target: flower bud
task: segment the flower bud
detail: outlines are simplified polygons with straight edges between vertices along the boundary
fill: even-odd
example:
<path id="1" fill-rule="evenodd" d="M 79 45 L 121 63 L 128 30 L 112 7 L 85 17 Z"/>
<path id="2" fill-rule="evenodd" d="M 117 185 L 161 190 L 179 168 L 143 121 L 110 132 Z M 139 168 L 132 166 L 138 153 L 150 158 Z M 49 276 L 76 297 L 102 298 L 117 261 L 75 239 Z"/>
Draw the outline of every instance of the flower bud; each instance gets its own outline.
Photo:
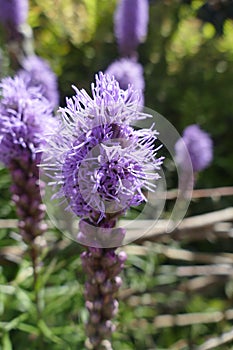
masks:
<path id="1" fill-rule="evenodd" d="M 103 271 L 98 271 L 95 273 L 95 277 L 94 278 L 98 284 L 100 284 L 104 282 L 106 278 L 106 273 Z"/>
<path id="2" fill-rule="evenodd" d="M 100 321 L 101 317 L 99 313 L 93 312 L 95 313 L 91 313 L 90 318 L 91 323 L 96 324 L 98 324 Z"/>

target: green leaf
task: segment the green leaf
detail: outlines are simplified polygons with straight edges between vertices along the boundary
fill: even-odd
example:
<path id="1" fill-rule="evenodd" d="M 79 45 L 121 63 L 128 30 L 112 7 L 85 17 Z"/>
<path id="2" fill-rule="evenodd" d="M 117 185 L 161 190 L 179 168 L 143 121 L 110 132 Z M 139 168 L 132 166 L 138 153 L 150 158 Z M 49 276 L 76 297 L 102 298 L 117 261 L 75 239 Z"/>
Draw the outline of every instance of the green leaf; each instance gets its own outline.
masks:
<path id="1" fill-rule="evenodd" d="M 38 326 L 43 335 L 48 339 L 53 342 L 57 344 L 63 344 L 63 340 L 56 336 L 56 334 L 55 336 L 51 330 L 46 324 L 43 320 L 41 320 L 38 322 Z"/>
<path id="2" fill-rule="evenodd" d="M 54 271 L 54 270 L 56 267 L 57 263 L 57 259 L 55 257 L 46 268 L 43 272 L 43 275 L 42 273 L 40 274 L 37 283 L 37 287 L 36 285 L 37 291 L 38 291 L 45 286 L 45 285 Z"/>
<path id="3" fill-rule="evenodd" d="M 9 322 L 0 322 L 0 331 L 1 329 L 6 332 L 7 331 L 9 332 L 10 330 L 18 328 L 18 325 L 28 317 L 28 315 L 27 314 L 23 314 L 15 318 Z"/>
<path id="4" fill-rule="evenodd" d="M 21 288 L 18 287 L 15 294 L 18 302 L 18 307 L 21 312 L 26 312 L 30 310 L 34 305 L 31 300 L 27 292 Z"/>
<path id="5" fill-rule="evenodd" d="M 9 335 L 9 333 L 4 333 L 2 341 L 3 349 L 4 350 L 10 350 L 14 349 L 12 347 L 11 341 Z"/>
<path id="6" fill-rule="evenodd" d="M 22 331 L 24 332 L 38 336 L 39 336 L 39 332 L 38 328 L 35 327 L 31 325 L 24 323 L 20 323 L 17 328 Z"/>
<path id="7" fill-rule="evenodd" d="M 8 294 L 9 295 L 13 295 L 15 292 L 15 287 L 10 285 L 5 285 L 1 284 L 0 287 L 0 293 Z"/>

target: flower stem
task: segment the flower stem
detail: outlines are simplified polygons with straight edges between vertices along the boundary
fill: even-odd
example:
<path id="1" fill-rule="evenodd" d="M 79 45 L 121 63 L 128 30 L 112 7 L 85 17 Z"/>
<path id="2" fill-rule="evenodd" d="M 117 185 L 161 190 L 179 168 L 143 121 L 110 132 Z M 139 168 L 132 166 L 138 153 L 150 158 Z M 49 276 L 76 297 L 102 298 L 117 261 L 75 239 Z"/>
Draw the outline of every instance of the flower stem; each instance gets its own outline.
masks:
<path id="1" fill-rule="evenodd" d="M 37 313 L 37 322 L 38 320 L 38 323 L 41 318 L 41 312 L 39 296 L 38 287 L 38 250 L 36 246 L 34 245 L 33 244 L 30 248 L 30 255 L 32 264 L 33 272 L 33 288 L 35 297 L 35 301 Z"/>
<path id="2" fill-rule="evenodd" d="M 42 321 L 42 313 L 40 299 L 40 292 L 38 288 L 38 282 L 39 274 L 38 270 L 39 264 L 38 259 L 39 261 L 39 248 L 37 244 L 36 246 L 36 242 L 33 242 L 29 248 L 33 271 L 33 288 L 35 301 L 36 311 L 37 324 L 38 326 L 41 319 Z M 42 331 L 39 328 L 39 334 L 37 340 L 38 345 L 38 349 L 43 349 L 44 347 L 44 343 Z"/>

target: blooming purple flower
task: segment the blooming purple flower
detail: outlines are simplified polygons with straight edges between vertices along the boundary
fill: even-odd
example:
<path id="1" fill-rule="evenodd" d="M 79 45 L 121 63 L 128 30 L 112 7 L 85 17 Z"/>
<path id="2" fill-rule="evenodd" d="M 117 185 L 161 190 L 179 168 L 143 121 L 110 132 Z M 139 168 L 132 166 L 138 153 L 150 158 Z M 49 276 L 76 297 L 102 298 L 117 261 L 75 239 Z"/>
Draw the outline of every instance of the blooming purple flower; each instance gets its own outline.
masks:
<path id="1" fill-rule="evenodd" d="M 148 0 L 119 0 L 119 2 L 115 14 L 114 22 L 115 24 L 115 34 L 120 51 L 122 55 L 130 55 L 134 54 L 137 47 L 145 38 L 147 34 L 147 29 L 149 17 L 149 5 Z"/>
<path id="2" fill-rule="evenodd" d="M 84 90 L 79 90 L 74 86 L 76 95 L 71 98 L 67 99 L 67 106 L 60 109 L 60 127 L 51 133 L 51 137 L 44 148 L 45 158 L 42 165 L 53 179 L 51 185 L 55 186 L 55 198 L 65 198 L 75 215 L 80 217 L 78 239 L 81 243 L 89 246 L 81 256 L 83 268 L 87 275 L 84 294 L 89 315 L 89 319 L 86 326 L 87 342 L 86 347 L 96 349 L 105 348 L 112 349 L 110 341 L 111 335 L 115 328 L 111 320 L 118 311 L 118 303 L 115 296 L 122 283 L 121 279 L 118 275 L 122 270 L 127 256 L 123 253 L 118 255 L 113 247 L 121 245 L 125 234 L 125 229 L 115 227 L 117 217 L 123 213 L 132 205 L 137 205 L 147 200 L 141 189 L 153 190 L 155 186 L 154 181 L 160 178 L 157 172 L 162 162 L 162 158 L 156 159 L 156 151 L 155 144 L 157 132 L 153 130 L 153 126 L 149 129 L 134 130 L 131 123 L 149 116 L 140 111 L 140 93 L 130 85 L 125 90 L 120 88 L 118 81 L 112 76 L 99 73 L 96 77 L 96 82 L 91 85 L 92 97 Z"/>
<path id="3" fill-rule="evenodd" d="M 144 99 L 143 92 L 145 85 L 143 74 L 143 67 L 139 63 L 132 59 L 126 58 L 122 58 L 119 60 L 117 60 L 111 64 L 110 65 L 106 70 L 106 74 L 111 75 L 113 75 L 115 78 L 119 83 L 120 88 L 124 90 L 127 90 L 129 85 L 133 85 L 133 88 L 138 90 L 141 95 L 140 102 L 141 105 L 145 104 L 144 103 Z"/>
<path id="4" fill-rule="evenodd" d="M 94 225 L 123 213 L 132 205 L 138 205 L 146 200 L 141 188 L 152 189 L 156 185 L 152 182 L 160 177 L 155 171 L 160 168 L 162 159 L 155 159 L 156 151 L 154 144 L 157 132 L 151 127 L 150 129 L 134 130 L 129 123 L 149 116 L 140 112 L 139 104 L 140 96 L 130 85 L 127 90 L 121 90 L 115 78 L 101 73 L 96 77 L 96 85 L 92 84 L 92 98 L 83 90 L 79 90 L 74 87 L 76 94 L 73 98 L 67 99 L 67 106 L 60 109 L 63 121 L 60 130 L 56 130 L 48 142 L 50 147 L 45 149 L 48 159 L 48 165 L 44 164 L 44 167 L 55 172 L 54 183 L 60 187 L 55 197 L 65 197 L 68 201 L 70 207 L 77 216 L 87 217 Z"/>
<path id="5" fill-rule="evenodd" d="M 17 31 L 20 25 L 26 22 L 28 14 L 28 0 L 0 0 L 0 22 L 2 22 L 5 26 L 9 26 L 12 30 L 16 30 Z"/>
<path id="6" fill-rule="evenodd" d="M 213 156 L 213 143 L 210 137 L 205 131 L 201 130 L 199 126 L 194 124 L 189 126 L 184 130 L 182 139 L 177 142 L 175 147 L 176 155 L 177 162 L 184 168 L 186 167 L 186 153 L 184 149 L 184 144 L 185 144 L 189 153 L 191 160 L 194 172 L 200 171 L 204 169 L 209 165 L 212 160 Z"/>
<path id="7" fill-rule="evenodd" d="M 12 199 L 16 205 L 16 209 L 19 219 L 18 228 L 23 239 L 31 248 L 32 259 L 35 263 L 37 251 L 35 240 L 37 236 L 43 234 L 47 226 L 43 221 L 45 214 L 45 207 L 41 202 L 41 195 L 43 192 L 43 185 L 41 181 L 39 184 L 39 171 L 38 166 L 41 156 L 39 149 L 44 142 L 45 134 L 55 126 L 55 121 L 52 117 L 52 109 L 50 104 L 46 98 L 42 95 L 38 87 L 32 87 L 21 77 L 17 76 L 13 78 L 4 78 L 0 83 L 0 159 L 9 169 L 13 183 L 11 187 Z"/>
<path id="8" fill-rule="evenodd" d="M 36 55 L 32 55 L 24 59 L 22 63 L 23 69 L 19 73 L 20 76 L 28 80 L 28 84 L 32 86 L 41 86 L 42 92 L 45 97 L 49 100 L 53 107 L 58 106 L 59 100 L 58 86 L 57 82 L 57 78 L 55 74 L 51 69 L 48 63 L 44 60 Z"/>
<path id="9" fill-rule="evenodd" d="M 28 159 L 36 159 L 38 148 L 42 141 L 43 136 L 50 128 L 54 127 L 55 123 L 52 117 L 51 112 L 52 109 L 47 99 L 42 96 L 39 88 L 28 86 L 27 82 L 20 77 L 16 76 L 15 78 L 4 78 L 0 84 L 0 160 L 7 166 L 9 166 L 12 160 L 21 159 L 27 160 Z"/>

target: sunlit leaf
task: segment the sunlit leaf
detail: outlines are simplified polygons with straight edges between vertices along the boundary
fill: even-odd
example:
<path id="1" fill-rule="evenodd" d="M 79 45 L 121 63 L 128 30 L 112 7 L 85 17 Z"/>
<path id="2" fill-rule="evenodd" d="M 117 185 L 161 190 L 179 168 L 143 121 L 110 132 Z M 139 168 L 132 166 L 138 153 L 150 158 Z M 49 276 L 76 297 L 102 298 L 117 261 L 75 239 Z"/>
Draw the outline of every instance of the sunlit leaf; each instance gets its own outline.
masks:
<path id="1" fill-rule="evenodd" d="M 63 343 L 62 339 L 61 339 L 55 335 L 53 333 L 51 330 L 46 324 L 43 320 L 40 320 L 38 324 L 39 329 L 40 329 L 44 336 L 53 342 L 57 344 L 63 344 Z"/>
<path id="2" fill-rule="evenodd" d="M 4 333 L 3 336 L 2 340 L 3 348 L 5 350 L 13 350 L 11 342 L 9 335 L 9 333 Z"/>

